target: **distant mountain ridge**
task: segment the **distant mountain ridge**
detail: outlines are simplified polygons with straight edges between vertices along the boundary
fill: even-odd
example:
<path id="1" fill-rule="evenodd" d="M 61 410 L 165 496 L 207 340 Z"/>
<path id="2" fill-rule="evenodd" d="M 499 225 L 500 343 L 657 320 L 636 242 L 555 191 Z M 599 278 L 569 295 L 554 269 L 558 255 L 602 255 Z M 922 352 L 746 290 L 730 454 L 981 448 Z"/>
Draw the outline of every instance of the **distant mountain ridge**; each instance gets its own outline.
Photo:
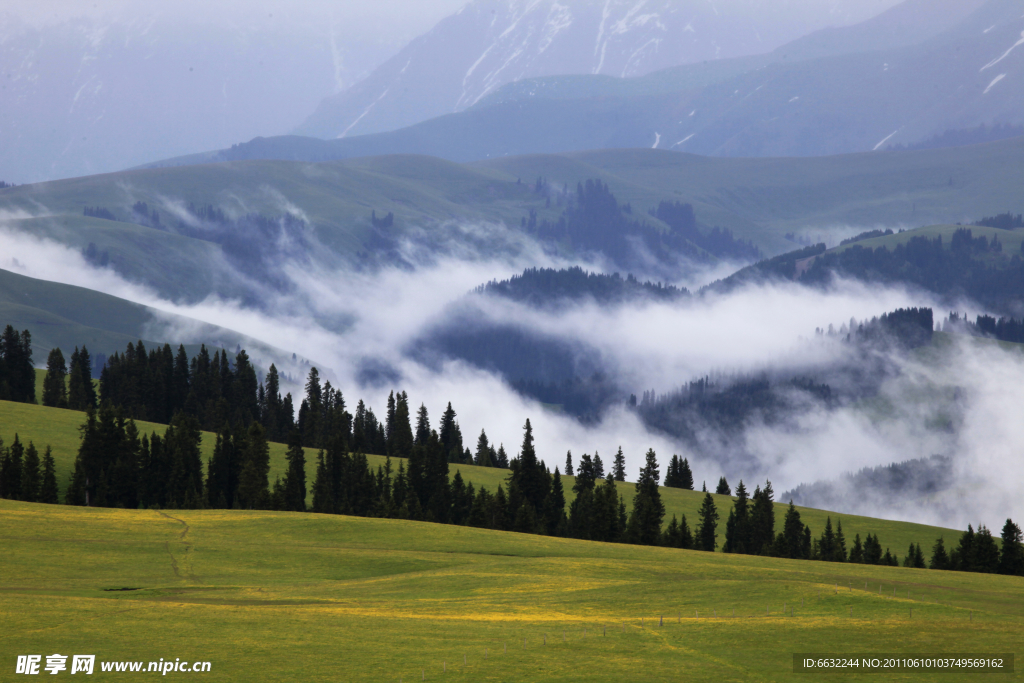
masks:
<path id="1" fill-rule="evenodd" d="M 942 0 L 943 20 L 929 22 L 913 31 L 902 30 L 916 16 L 934 17 L 918 0 L 909 0 L 864 24 L 823 32 L 795 41 L 770 54 L 670 68 L 636 78 L 620 79 L 603 76 L 557 76 L 524 80 L 506 85 L 464 111 L 440 116 L 399 130 L 327 141 L 299 137 L 261 138 L 225 150 L 160 162 L 152 166 L 259 158 L 322 160 L 393 153 L 421 153 L 462 162 L 503 156 L 610 148 L 653 147 L 713 156 L 815 156 L 874 150 L 941 136 L 945 131 L 998 125 L 1014 127 L 1024 123 L 1024 50 L 1019 47 L 1024 24 L 1014 0 L 974 0 L 950 7 Z M 858 45 L 873 50 L 856 52 Z"/>
<path id="2" fill-rule="evenodd" d="M 677 0 L 607 0 L 599 3 L 582 0 L 475 0 L 412 42 L 363 81 L 341 93 L 326 99 L 294 133 L 321 138 L 344 137 L 395 130 L 433 117 L 468 109 L 505 84 L 526 78 L 562 74 L 594 74 L 621 77 L 637 76 L 671 66 L 762 53 L 820 28 L 865 19 L 893 4 L 890 0 L 813 2 L 788 12 L 780 10 L 775 2 L 756 0 L 720 7 L 712 3 Z"/>

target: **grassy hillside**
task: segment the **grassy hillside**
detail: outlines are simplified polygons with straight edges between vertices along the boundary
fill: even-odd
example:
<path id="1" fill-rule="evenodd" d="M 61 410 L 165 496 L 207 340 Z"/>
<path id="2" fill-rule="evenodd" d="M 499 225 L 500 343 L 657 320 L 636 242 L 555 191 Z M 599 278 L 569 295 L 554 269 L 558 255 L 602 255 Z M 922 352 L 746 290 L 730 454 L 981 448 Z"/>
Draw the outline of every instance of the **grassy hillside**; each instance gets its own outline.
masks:
<path id="1" fill-rule="evenodd" d="M 123 299 L 81 287 L 36 279 L 0 269 L 0 326 L 12 325 L 19 330 L 28 329 L 32 334 L 33 362 L 44 367 L 51 348 L 60 347 L 67 363 L 74 348 L 85 346 L 94 358 L 98 352 L 109 356 L 115 352 L 123 353 L 128 343 L 136 343 L 141 339 L 148 349 L 166 342 L 152 339 L 152 335 L 165 325 L 176 330 L 187 330 L 188 342 L 184 345 L 190 357 L 197 354 L 202 343 L 211 350 L 223 348 L 233 351 L 239 344 L 262 370 L 275 361 L 282 369 L 289 368 L 291 354 L 229 329 L 161 311 Z"/>
<path id="2" fill-rule="evenodd" d="M 103 661 L 211 661 L 205 681 L 411 681 L 424 680 L 551 681 L 806 680 L 792 671 L 794 653 L 1019 653 L 1024 617 L 1024 583 L 1019 578 L 773 559 L 594 543 L 410 522 L 291 513 L 224 511 L 134 511 L 73 508 L 0 501 L 5 556 L 0 607 L 6 623 L 0 638 L 7 668 L 18 654 L 95 654 L 98 681 L 124 675 L 100 672 Z M 884 674 L 884 680 L 963 681 L 963 674 Z M 812 680 L 849 680 L 849 674 L 818 674 Z M 1021 680 L 1020 672 L 998 680 Z"/>
<path id="3" fill-rule="evenodd" d="M 1015 254 L 1021 254 L 1021 248 L 1024 243 L 1024 230 L 1006 230 L 984 226 L 968 225 L 946 225 L 927 226 L 889 235 L 870 238 L 834 248 L 829 251 L 842 252 L 854 245 L 858 245 L 868 249 L 875 249 L 882 247 L 891 250 L 900 244 L 906 244 L 914 237 L 922 236 L 931 239 L 941 236 L 945 248 L 950 248 L 952 237 L 956 230 L 963 228 L 970 229 L 974 238 L 983 236 L 991 242 L 995 237 L 1003 246 L 1002 255 L 1008 258 Z"/>
<path id="4" fill-rule="evenodd" d="M 607 182 L 621 204 L 630 203 L 639 216 L 664 199 L 691 202 L 701 223 L 726 227 L 770 253 L 786 251 L 793 245 L 782 237 L 788 232 L 843 226 L 913 225 L 964 222 L 1003 211 L 1024 212 L 1019 189 L 1024 176 L 1019 160 L 1024 152 L 1024 138 L 969 147 L 802 158 L 712 158 L 653 149 L 611 149 L 603 151 L 509 157 L 462 165 L 426 156 L 398 155 L 314 163 L 295 161 L 240 161 L 184 167 L 145 169 L 0 189 L 0 210 L 36 217 L 4 220 L 4 226 L 57 240 L 79 249 L 93 242 L 125 277 L 147 283 L 168 297 L 194 300 L 215 289 L 227 297 L 246 287 L 245 280 L 225 266 L 219 245 L 133 224 L 82 217 L 83 206 L 102 206 L 127 219 L 134 201 L 143 201 L 160 212 L 164 225 L 175 224 L 185 204 L 220 206 L 231 215 L 254 211 L 277 217 L 289 211 L 305 216 L 315 228 L 315 239 L 338 256 L 350 256 L 372 248 L 370 213 L 395 215 L 394 237 L 413 229 L 433 230 L 445 221 L 501 221 L 514 227 L 533 209 L 540 219 L 556 219 L 561 209 L 532 190 L 533 180 L 543 176 L 555 187 L 597 177 Z"/>
<path id="5" fill-rule="evenodd" d="M 699 219 L 729 227 L 770 253 L 793 249 L 783 238 L 786 232 L 856 226 L 914 226 L 972 221 L 1007 210 L 1024 211 L 1019 188 L 1024 179 L 1024 170 L 1017 161 L 1024 152 L 1024 137 L 1012 140 L 968 147 L 907 152 L 882 152 L 806 158 L 735 159 L 702 157 L 657 150 L 605 150 L 552 156 L 540 155 L 487 161 L 483 165 L 526 177 L 541 175 L 556 183 L 598 169 L 621 201 L 632 201 L 634 207 L 650 205 L 655 196 L 674 196 L 683 201 L 693 201 Z"/>
<path id="6" fill-rule="evenodd" d="M 58 481 L 63 493 L 71 474 L 79 443 L 78 427 L 84 422 L 84 413 L 40 406 L 0 401 L 0 437 L 9 446 L 16 432 L 23 442 L 33 441 L 39 449 L 48 444 L 53 448 Z M 807 508 L 798 508 L 804 521 L 816 536 L 823 530 L 827 516 L 842 518 L 844 532 L 850 545 L 858 532 L 864 538 L 868 532 L 879 535 L 882 543 L 902 558 L 911 542 L 930 548 L 935 539 L 942 535 L 948 540 L 960 536 L 958 531 L 916 524 L 848 515 Z M 697 523 L 697 513 L 703 499 L 702 492 L 661 487 L 661 491 L 666 510 L 666 526 L 673 515 L 685 515 L 692 529 Z M 459 470 L 465 480 L 493 491 L 506 480 L 508 471 L 465 465 L 450 465 L 450 475 Z M 285 444 L 271 444 L 270 482 L 286 473 Z M 312 505 L 311 490 L 316 468 L 316 450 L 306 448 L 307 504 Z M 714 495 L 722 518 L 719 527 L 719 542 L 724 540 L 725 521 L 732 504 L 731 497 Z M 204 431 L 202 448 L 204 462 L 212 456 L 216 435 Z M 634 484 L 627 482 L 617 485 L 630 508 L 635 491 Z M 164 432 L 165 426 L 139 421 L 138 426 L 141 433 Z M 568 505 L 573 498 L 574 477 L 562 477 Z M 781 530 L 786 507 L 783 501 L 776 501 L 776 527 Z M 383 465 L 386 458 L 376 455 L 368 455 L 372 467 Z M 667 464 L 670 454 L 661 454 L 662 471 Z M 539 444 L 539 456 L 544 459 L 543 444 Z M 755 482 L 748 482 L 751 492 Z M 392 465 L 397 469 L 399 458 Z"/>

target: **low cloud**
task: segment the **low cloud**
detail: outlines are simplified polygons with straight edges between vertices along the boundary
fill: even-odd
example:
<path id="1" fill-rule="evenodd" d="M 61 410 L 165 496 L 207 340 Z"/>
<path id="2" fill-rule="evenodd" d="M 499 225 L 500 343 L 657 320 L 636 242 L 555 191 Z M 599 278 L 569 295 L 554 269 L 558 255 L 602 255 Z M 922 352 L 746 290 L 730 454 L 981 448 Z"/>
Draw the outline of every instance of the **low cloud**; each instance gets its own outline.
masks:
<path id="1" fill-rule="evenodd" d="M 690 458 L 698 480 L 713 485 L 723 473 L 734 485 L 741 477 L 750 484 L 770 477 L 777 491 L 859 469 L 938 454 L 952 458 L 957 486 L 932 505 L 877 507 L 871 513 L 963 527 L 968 521 L 998 526 L 1005 516 L 1023 517 L 1019 448 L 1024 430 L 1017 413 L 1024 400 L 1024 356 L 996 345 L 955 339 L 939 358 L 919 353 L 893 359 L 902 371 L 883 384 L 879 397 L 829 410 L 812 406 L 781 426 L 752 420 L 738 437 L 753 459 L 713 459 L 668 436 L 650 431 L 626 405 L 612 406 L 596 424 L 586 424 L 516 394 L 498 376 L 457 360 L 426 367 L 404 353 L 410 343 L 447 318 L 453 303 L 470 299 L 481 317 L 493 323 L 507 323 L 592 346 L 623 386 L 665 393 L 707 373 L 755 373 L 767 369 L 814 372 L 845 358 L 844 345 L 814 336 L 815 329 L 869 318 L 900 307 L 934 304 L 927 295 L 909 290 L 840 280 L 824 291 L 787 283 L 750 285 L 726 294 L 690 298 L 671 303 L 649 301 L 604 307 L 585 300 L 554 312 L 470 293 L 478 284 L 520 273 L 525 266 L 569 266 L 516 233 L 487 226 L 458 226 L 447 250 L 427 249 L 417 238 L 398 244 L 403 263 L 362 270 L 332 266 L 325 262 L 283 264 L 292 291 L 269 293 L 260 310 L 214 296 L 194 305 L 179 305 L 158 297 L 150 288 L 125 281 L 112 270 L 93 268 L 73 249 L 10 231 L 0 231 L 1 267 L 38 278 L 84 286 L 148 305 L 164 312 L 230 328 L 326 368 L 332 383 L 341 387 L 351 407 L 361 397 L 382 414 L 390 389 L 406 389 L 414 406 L 425 403 L 435 424 L 449 400 L 454 405 L 467 446 L 472 448 L 481 429 L 513 454 L 518 450 L 526 417 L 532 419 L 539 454 L 551 467 L 563 464 L 566 451 L 600 453 L 607 464 L 620 444 L 626 453 L 629 476 L 634 477 L 648 448 L 655 448 L 663 467 L 674 452 Z M 173 341 L 198 330 L 171 319 L 156 322 L 148 331 L 150 338 Z M 511 257 L 494 257 L 495 250 L 473 246 L 520 239 Z M 385 369 L 394 382 L 367 381 L 366 364 Z M 858 501 L 853 497 L 837 501 L 840 510 L 857 511 Z M 300 394 L 298 382 L 287 389 Z"/>

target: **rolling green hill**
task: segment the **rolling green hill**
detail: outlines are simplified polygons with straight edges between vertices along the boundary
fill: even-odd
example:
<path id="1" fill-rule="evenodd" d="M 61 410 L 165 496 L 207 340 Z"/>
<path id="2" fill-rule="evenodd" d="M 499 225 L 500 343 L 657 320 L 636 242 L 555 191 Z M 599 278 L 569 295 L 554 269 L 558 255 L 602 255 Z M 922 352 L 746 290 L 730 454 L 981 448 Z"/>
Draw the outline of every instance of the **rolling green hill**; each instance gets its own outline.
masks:
<path id="1" fill-rule="evenodd" d="M 79 444 L 78 428 L 85 420 L 82 412 L 0 401 L 0 436 L 8 446 L 16 433 L 23 442 L 33 441 L 40 450 L 48 444 L 52 447 L 57 468 L 57 478 L 62 494 L 70 477 Z M 910 543 L 919 543 L 926 549 L 940 536 L 950 539 L 959 536 L 957 531 L 924 525 L 862 517 L 806 508 L 798 508 L 804 521 L 816 536 L 821 533 L 827 516 L 841 517 L 845 535 L 851 544 L 855 533 L 865 537 L 868 532 L 879 535 L 883 544 L 902 557 Z M 661 492 L 666 508 L 666 525 L 674 515 L 685 515 L 692 529 L 695 525 L 703 496 L 702 492 L 662 487 Z M 465 480 L 493 491 L 505 481 L 509 471 L 468 465 L 450 465 L 450 475 L 459 470 Z M 286 473 L 285 444 L 270 445 L 271 464 L 269 477 L 271 482 Z M 306 448 L 307 504 L 312 504 L 312 485 L 316 471 L 316 450 Z M 722 518 L 719 529 L 720 543 L 724 538 L 724 523 L 732 504 L 729 496 L 714 495 Z M 215 435 L 204 431 L 202 448 L 204 462 L 212 456 Z M 632 482 L 618 483 L 619 491 L 630 508 L 635 490 Z M 138 421 L 140 433 L 164 432 L 166 426 Z M 574 497 L 572 490 L 575 478 L 562 477 L 568 505 Z M 784 501 L 778 501 L 775 508 L 777 528 L 781 529 L 785 512 Z M 383 465 L 385 457 L 377 455 L 368 455 L 371 468 Z M 698 477 L 717 482 L 717 473 L 698 473 Z M 660 459 L 663 471 L 667 464 L 669 454 L 661 454 Z M 540 444 L 539 457 L 545 457 Z M 747 482 L 752 490 L 755 482 Z M 392 464 L 397 468 L 399 458 Z"/>
<path id="2" fill-rule="evenodd" d="M 1024 211 L 1019 188 L 1024 179 L 1024 171 L 1016 160 L 1024 153 L 1024 138 L 969 147 L 908 152 L 883 152 L 808 158 L 738 159 L 701 157 L 656 150 L 606 150 L 551 156 L 531 156 L 487 161 L 482 165 L 525 177 L 541 175 L 555 182 L 599 168 L 613 193 L 636 206 L 648 206 L 655 196 L 674 193 L 681 201 L 692 201 L 701 221 L 729 226 L 743 239 L 752 239 L 768 253 L 792 250 L 792 244 L 784 241 L 785 232 L 848 226 L 915 226 L 942 223 L 968 222 L 1014 207 L 1013 213 Z M 1004 205 L 1006 209 L 989 208 Z"/>
<path id="3" fill-rule="evenodd" d="M 944 247 L 949 248 L 953 234 L 959 229 L 965 228 L 971 231 L 974 238 L 983 236 L 990 241 L 995 238 L 1004 245 L 1002 253 L 1008 258 L 1014 254 L 1021 254 L 1024 241 L 1024 230 L 1006 230 L 984 226 L 970 225 L 933 225 L 882 236 L 869 238 L 852 243 L 836 247 L 828 251 L 837 253 L 848 250 L 852 245 L 858 245 L 868 249 L 875 249 L 882 247 L 891 250 L 900 244 L 907 244 L 912 238 L 920 236 L 932 239 L 938 236 L 942 237 Z"/>
<path id="4" fill-rule="evenodd" d="M 45 366 L 47 356 L 52 348 L 59 346 L 68 362 L 73 349 L 85 345 L 94 358 L 98 352 L 108 356 L 116 352 L 123 353 L 128 343 L 142 341 L 150 349 L 168 342 L 151 338 L 163 329 L 188 330 L 185 348 L 190 357 L 195 356 L 202 343 L 212 350 L 221 348 L 233 350 L 238 346 L 245 348 L 259 368 L 264 369 L 274 362 L 283 368 L 289 367 L 291 354 L 229 329 L 158 310 L 123 299 L 81 287 L 36 279 L 0 269 L 0 325 L 13 325 L 17 330 L 29 329 L 32 334 L 33 359 L 36 366 Z M 180 340 L 172 344 L 175 349 Z"/>
<path id="5" fill-rule="evenodd" d="M 115 661 L 208 661 L 212 667 L 200 677 L 212 681 L 409 681 L 427 680 L 560 681 L 807 680 L 793 671 L 793 653 L 847 656 L 857 654 L 1020 653 L 1020 633 L 1024 623 L 1024 582 L 1015 577 L 798 561 L 586 542 L 403 521 L 291 513 L 228 511 L 139 511 L 75 508 L 0 501 L 5 556 L 0 606 L 6 627 L 0 635 L 6 668 L 22 655 L 94 654 L 97 680 L 124 678 L 124 674 L 102 672 L 103 663 Z M 884 680 L 963 681 L 964 673 L 885 672 Z M 845 673 L 816 673 L 812 680 L 850 680 Z M 997 678 L 1020 680 L 1020 672 Z"/>
<path id="6" fill-rule="evenodd" d="M 135 201 L 144 201 L 162 214 L 164 225 L 175 225 L 185 205 L 216 206 L 231 214 L 256 211 L 268 216 L 297 215 L 308 219 L 316 257 L 336 265 L 383 249 L 369 215 L 394 213 L 395 227 L 385 230 L 388 240 L 422 230 L 439 235 L 446 223 L 502 222 L 515 227 L 534 209 L 539 220 L 557 220 L 561 209 L 533 190 L 533 180 L 543 176 L 552 186 L 573 188 L 582 180 L 596 177 L 607 183 L 621 205 L 629 203 L 640 218 L 659 226 L 645 211 L 663 200 L 691 202 L 701 224 L 723 226 L 772 255 L 790 249 L 785 233 L 842 227 L 908 226 L 972 221 L 1002 211 L 1024 212 L 1019 189 L 1024 178 L 1019 160 L 1024 152 L 1024 138 L 968 147 L 804 158 L 711 158 L 650 149 L 632 149 L 502 158 L 466 165 L 420 156 L 401 155 L 314 163 L 291 161 L 241 161 L 195 166 L 138 170 L 0 189 L 0 210 L 33 218 L 4 219 L 4 227 L 50 238 L 80 249 L 91 243 L 109 255 L 114 268 L 128 279 L 147 284 L 167 298 L 195 301 L 214 291 L 225 297 L 252 290 L 253 283 L 225 263 L 221 246 L 212 242 L 131 224 L 81 216 L 84 206 L 102 206 L 126 220 Z M 36 216 L 40 206 L 46 207 L 46 215 Z M 507 241 L 493 247 L 508 250 Z"/>

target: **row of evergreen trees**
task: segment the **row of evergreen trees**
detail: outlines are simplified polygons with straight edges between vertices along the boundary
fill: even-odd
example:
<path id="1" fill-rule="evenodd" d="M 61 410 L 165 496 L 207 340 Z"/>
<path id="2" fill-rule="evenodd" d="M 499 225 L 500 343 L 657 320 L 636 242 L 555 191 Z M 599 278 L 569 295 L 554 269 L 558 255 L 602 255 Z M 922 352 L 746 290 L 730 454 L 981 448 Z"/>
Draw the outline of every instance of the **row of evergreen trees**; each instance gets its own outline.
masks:
<path id="1" fill-rule="evenodd" d="M 52 349 L 48 355 L 46 372 L 43 382 L 42 402 L 44 406 L 83 410 L 94 407 L 97 401 L 96 389 L 92 377 L 92 368 L 93 362 L 87 348 L 83 346 L 81 350 L 76 347 L 71 356 L 69 368 L 61 350 L 57 348 Z"/>
<path id="2" fill-rule="evenodd" d="M 0 438 L 0 498 L 55 504 L 58 502 L 58 488 L 56 479 L 54 458 L 48 445 L 41 460 L 35 445 L 30 441 L 26 448 L 16 433 L 11 447 L 6 447 Z"/>
<path id="3" fill-rule="evenodd" d="M 70 372 L 59 347 L 49 353 L 43 393 L 43 405 L 87 410 L 103 403 L 119 409 L 124 418 L 169 424 L 181 412 L 195 418 L 202 430 L 222 432 L 227 424 L 247 426 L 258 421 L 269 441 L 287 442 L 295 429 L 302 447 L 324 448 L 337 431 L 342 431 L 347 449 L 409 458 L 413 444 L 408 397 L 403 393 L 389 395 L 386 417 L 382 420 L 360 399 L 353 414 L 348 413 L 342 392 L 321 381 L 317 368 L 311 367 L 297 416 L 291 394 L 280 395 L 280 374 L 272 363 L 262 383 L 244 348 L 230 358 L 227 351 L 215 350 L 211 356 L 204 344 L 191 360 L 181 345 L 175 354 L 169 345 L 148 350 L 142 341 L 128 344 L 124 354 L 116 353 L 106 360 L 100 373 L 98 397 L 93 386 L 89 352 L 85 347 L 72 353 Z M 474 453 L 465 446 L 456 413 L 449 402 L 439 426 L 439 437 L 449 462 L 508 468 L 508 457 L 502 446 L 495 449 L 482 431 Z M 429 431 L 427 410 L 421 405 L 417 419 L 417 435 L 422 440 Z"/>
<path id="4" fill-rule="evenodd" d="M 1010 519 L 1007 519 L 1001 533 L 1001 548 L 996 544 L 991 532 L 982 524 L 976 532 L 970 524 L 960 538 L 957 546 L 947 553 L 945 548 L 944 539 L 940 537 L 934 544 L 931 559 L 928 566 L 933 569 L 1016 575 L 1024 575 L 1024 548 L 1021 528 Z M 919 545 L 915 552 L 917 566 L 924 566 L 923 555 Z"/>
<path id="5" fill-rule="evenodd" d="M 620 448 L 615 465 L 602 480 L 601 458 L 584 454 L 575 468 L 567 455 L 566 471 L 575 470 L 574 497 L 566 515 L 565 493 L 557 466 L 552 474 L 536 456 L 531 425 L 527 419 L 519 456 L 511 461 L 507 482 L 493 493 L 465 482 L 458 470 L 449 480 L 449 457 L 437 430 L 428 429 L 413 437 L 410 456 L 394 471 L 390 459 L 374 473 L 363 453 L 346 449 L 343 430 L 334 430 L 326 446 L 319 450 L 312 494 L 314 512 L 420 520 L 592 540 L 716 551 L 719 514 L 713 497 L 706 490 L 693 533 L 684 515 L 663 527 L 665 509 L 659 491 L 659 468 L 654 450 L 648 451 L 638 477 L 630 515 L 616 485 L 624 463 Z M 247 428 L 225 428 L 219 435 L 204 478 L 200 452 L 201 434 L 195 417 L 181 412 L 163 434 L 139 435 L 134 422 L 105 404 L 98 412 L 89 410 L 65 503 L 108 507 L 229 508 L 306 511 L 305 455 L 298 430 L 293 428 L 287 450 L 288 467 L 284 479 L 269 485 L 269 446 L 263 426 L 254 420 Z M 749 497 L 741 480 L 725 528 L 724 552 L 827 561 L 898 566 L 898 558 L 871 533 L 862 541 L 858 533 L 849 552 L 840 520 L 833 530 L 830 516 L 820 537 L 814 539 L 791 500 L 780 531 L 775 532 L 774 495 L 770 480 Z M 1024 550 L 1020 528 L 1009 519 L 1003 527 L 1001 550 L 985 527 L 964 532 L 957 547 L 947 554 L 942 537 L 934 545 L 929 568 L 1024 575 Z M 0 445 L 0 497 L 39 502 L 58 502 L 53 459 L 49 446 L 41 462 L 33 443 L 24 449 L 17 436 L 9 449 Z M 911 544 L 902 565 L 921 568 L 926 566 L 920 544 Z"/>

